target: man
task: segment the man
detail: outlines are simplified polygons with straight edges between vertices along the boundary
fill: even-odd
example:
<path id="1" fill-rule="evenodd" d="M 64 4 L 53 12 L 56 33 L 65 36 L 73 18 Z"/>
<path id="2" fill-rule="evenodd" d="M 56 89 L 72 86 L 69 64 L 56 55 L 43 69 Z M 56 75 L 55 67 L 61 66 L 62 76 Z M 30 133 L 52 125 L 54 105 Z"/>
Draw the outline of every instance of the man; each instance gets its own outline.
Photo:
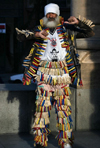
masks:
<path id="1" fill-rule="evenodd" d="M 51 132 L 48 128 L 50 113 L 52 101 L 54 103 L 57 116 L 57 125 L 59 132 L 57 136 L 58 144 L 65 148 L 71 148 L 73 141 L 72 123 L 71 114 L 71 105 L 69 96 L 70 92 L 69 85 L 71 84 L 78 85 L 82 85 L 80 70 L 80 65 L 78 59 L 78 55 L 76 51 L 76 46 L 75 42 L 76 38 L 86 37 L 90 37 L 94 35 L 92 28 L 93 26 L 91 21 L 86 21 L 84 18 L 83 21 L 72 16 L 65 22 L 63 18 L 59 16 L 60 14 L 59 5 L 51 3 L 45 6 L 44 11 L 45 17 L 40 20 L 40 25 L 35 28 L 33 32 L 23 30 L 21 31 L 17 29 L 18 37 L 19 40 L 30 39 L 34 38 L 35 41 L 28 56 L 26 57 L 23 65 L 25 66 L 25 71 L 23 79 L 23 84 L 29 85 L 34 77 L 37 81 L 37 94 L 36 109 L 35 118 L 33 126 L 33 132 L 35 136 L 34 140 L 37 147 L 46 147 L 48 139 L 47 135 Z"/>

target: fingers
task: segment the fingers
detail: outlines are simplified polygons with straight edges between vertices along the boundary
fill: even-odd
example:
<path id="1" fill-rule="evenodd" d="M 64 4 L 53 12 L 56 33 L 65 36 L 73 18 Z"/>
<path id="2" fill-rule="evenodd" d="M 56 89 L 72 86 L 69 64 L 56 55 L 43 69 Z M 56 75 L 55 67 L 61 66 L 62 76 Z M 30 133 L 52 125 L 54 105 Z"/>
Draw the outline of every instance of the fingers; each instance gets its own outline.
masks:
<path id="1" fill-rule="evenodd" d="M 42 30 L 41 33 L 45 36 L 49 35 L 48 34 L 45 30 Z"/>
<path id="2" fill-rule="evenodd" d="M 73 16 L 72 16 L 68 19 L 69 20 L 64 22 L 64 23 L 69 24 L 78 24 L 80 22 Z"/>
<path id="3" fill-rule="evenodd" d="M 76 22 L 69 22 L 65 21 L 64 23 L 69 24 L 76 24 Z"/>
<path id="4" fill-rule="evenodd" d="M 75 24 L 75 22 L 70 22 L 66 21 L 63 23 L 68 24 Z"/>
<path id="5" fill-rule="evenodd" d="M 45 39 L 47 39 L 47 37 L 41 34 L 40 33 L 39 37 Z"/>
<path id="6" fill-rule="evenodd" d="M 49 39 L 47 37 L 48 33 L 44 30 L 43 30 L 39 32 L 39 37 L 43 38 L 44 39 Z"/>
<path id="7" fill-rule="evenodd" d="M 69 24 L 69 22 L 68 21 L 64 21 L 64 23 Z"/>
<path id="8" fill-rule="evenodd" d="M 35 33 L 35 37 L 39 37 L 44 39 L 48 39 L 47 35 L 49 34 L 44 30 L 43 30 L 39 32 L 37 32 Z"/>

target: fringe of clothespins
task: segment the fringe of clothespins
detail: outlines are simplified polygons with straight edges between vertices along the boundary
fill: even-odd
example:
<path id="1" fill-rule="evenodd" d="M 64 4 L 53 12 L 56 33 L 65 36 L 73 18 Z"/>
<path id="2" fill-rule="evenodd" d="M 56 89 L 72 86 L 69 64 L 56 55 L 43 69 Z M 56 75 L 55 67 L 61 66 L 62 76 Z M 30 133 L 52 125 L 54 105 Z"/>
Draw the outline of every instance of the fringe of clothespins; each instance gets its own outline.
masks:
<path id="1" fill-rule="evenodd" d="M 38 94 L 36 98 L 37 98 L 36 101 L 36 108 L 35 119 L 34 123 L 32 127 L 34 135 L 35 135 L 34 142 L 34 146 L 36 146 L 36 144 L 39 144 L 45 147 L 47 146 L 47 142 L 48 140 L 47 136 L 49 135 L 51 131 L 48 129 L 48 125 L 50 121 L 49 121 L 51 106 L 50 98 L 51 99 L 50 97 L 40 95 L 37 93 Z"/>
<path id="2" fill-rule="evenodd" d="M 67 66 L 66 61 L 66 60 L 55 62 L 54 62 L 50 61 L 52 62 L 44 61 L 41 60 L 40 64 L 38 65 L 45 68 L 63 68 Z"/>
<path id="3" fill-rule="evenodd" d="M 33 128 L 33 131 L 35 135 L 34 142 L 34 146 L 36 146 L 36 144 L 39 144 L 45 147 L 47 147 L 47 142 L 48 140 L 47 135 L 49 135 L 51 131 L 46 127 L 44 128 Z"/>
<path id="4" fill-rule="evenodd" d="M 71 81 L 73 85 L 78 86 L 78 85 L 82 86 L 83 84 L 82 85 L 82 80 L 81 79 L 77 77 L 77 73 L 76 69 L 74 65 L 74 61 L 72 59 L 70 55 L 70 48 L 67 52 L 66 57 L 67 66 L 69 73 L 69 74 L 71 77 Z"/>
<path id="5" fill-rule="evenodd" d="M 71 104 L 69 99 L 69 95 L 71 94 L 70 88 L 66 86 L 56 90 L 52 93 L 52 91 L 48 91 L 43 88 L 41 84 L 37 89 L 36 113 L 35 115 L 36 117 L 33 126 L 33 131 L 35 135 L 35 145 L 40 144 L 45 147 L 47 144 L 48 139 L 47 136 L 50 132 L 48 128 L 47 124 L 49 124 L 49 120 L 51 107 L 51 99 L 54 98 L 55 102 L 55 111 L 57 115 L 57 125 L 59 132 L 57 136 L 58 142 L 61 147 L 64 148 L 64 144 L 71 143 L 73 139 L 72 125 L 71 112 Z M 66 48 L 67 53 L 64 61 L 54 62 L 41 61 L 40 57 L 47 47 L 43 45 L 45 41 L 41 40 L 38 40 L 35 44 L 38 48 L 32 61 L 31 60 L 32 55 L 34 51 L 34 48 L 32 48 L 29 55 L 25 60 L 23 65 L 26 67 L 27 71 L 25 74 L 26 78 L 24 79 L 23 77 L 24 84 L 29 84 L 31 80 L 31 78 L 35 76 L 36 79 L 37 77 L 37 81 L 40 82 L 40 81 L 44 83 L 53 85 L 62 84 L 70 84 L 71 82 L 75 85 L 82 85 L 82 81 L 81 78 L 78 78 L 76 67 L 75 67 L 73 59 L 71 55 L 70 47 L 68 41 L 68 35 L 64 29 L 63 31 L 63 26 L 61 25 L 57 27 L 57 31 L 60 41 L 62 40 L 63 41 L 61 45 L 64 48 Z M 92 28 L 95 26 L 90 20 L 86 20 L 85 18 L 80 19 L 82 18 L 79 17 L 80 20 Z M 40 75 L 36 75 L 37 70 L 41 71 L 40 72 Z M 52 75 L 56 76 L 53 81 L 53 79 Z M 78 54 L 76 52 L 76 58 L 78 58 Z M 57 76 L 59 76 L 61 80 L 58 80 Z M 70 78 L 67 74 L 71 75 L 71 81 Z M 40 31 L 41 27 L 37 29 Z M 70 133 L 70 136 L 67 134 Z M 64 75 L 65 77 L 62 76 Z"/>
<path id="6" fill-rule="evenodd" d="M 58 67 L 63 68 L 63 71 L 57 72 L 59 73 L 64 71 L 64 73 L 69 73 L 72 79 L 72 82 L 75 86 L 76 84 L 76 83 L 80 85 L 82 84 L 81 80 L 77 79 L 77 77 L 75 69 L 74 64 L 70 56 L 70 48 L 68 44 L 67 36 L 68 36 L 64 30 L 63 31 L 62 26 L 58 26 L 57 31 L 59 35 L 60 40 L 64 39 L 63 40 L 62 45 L 63 48 L 66 48 L 67 52 L 67 56 L 66 54 L 67 59 L 66 61 L 54 62 L 53 61 L 51 65 L 51 62 L 46 62 L 46 64 L 44 66 L 45 68 L 51 68 L 51 66 L 54 67 Z M 35 43 L 37 46 L 38 49 L 40 47 L 39 52 L 38 50 L 35 54 L 35 56 L 32 62 L 31 61 L 30 59 L 31 59 L 34 49 L 35 48 L 32 48 L 28 57 L 26 57 L 25 61 L 24 59 L 24 63 L 23 65 L 27 70 L 26 74 L 25 72 L 25 77 L 23 77 L 23 84 L 29 85 L 31 82 L 31 78 L 35 76 L 36 77 L 36 72 L 39 67 L 40 64 L 41 66 L 44 65 L 40 63 L 44 63 L 43 62 L 39 56 L 41 56 L 42 52 L 44 52 L 46 47 L 44 47 L 43 41 L 42 39 L 42 43 L 40 40 L 40 44 L 42 45 L 39 45 L 39 41 Z M 48 76 L 44 73 L 43 75 L 41 72 L 40 76 L 37 76 L 38 77 L 38 81 L 45 81 L 47 84 L 49 81 L 49 84 L 53 84 L 54 85 L 64 83 L 64 84 L 68 82 L 71 83 L 69 78 L 65 76 L 63 77 L 58 78 L 56 77 L 52 79 L 52 77 L 50 76 Z M 56 70 L 54 70 L 50 73 L 54 73 L 60 70 L 58 70 L 58 69 Z M 67 66 L 66 64 L 67 61 Z M 48 69 L 44 69 L 46 70 Z M 31 63 L 31 66 L 30 64 Z"/>
<path id="7" fill-rule="evenodd" d="M 32 32 L 28 30 L 20 30 L 17 28 L 15 28 L 15 29 L 18 35 L 19 34 L 23 34 L 27 37 L 26 38 L 30 36 L 30 35 L 34 35 L 34 32 Z"/>
<path id="8" fill-rule="evenodd" d="M 69 75 L 67 74 L 65 74 L 61 76 L 55 76 L 55 77 L 51 75 L 47 75 L 43 73 L 40 73 L 40 75 L 33 75 L 37 77 L 34 78 L 39 82 L 42 82 L 46 84 L 55 85 L 59 84 L 57 85 L 64 84 L 70 84 L 71 83 L 71 79 Z"/>
<path id="9" fill-rule="evenodd" d="M 35 43 L 38 48 L 39 48 L 36 53 L 32 65 L 31 64 L 29 68 L 30 60 L 30 57 L 27 58 L 26 61 L 25 60 L 23 66 L 27 67 L 25 68 L 29 67 L 28 71 L 27 71 L 26 75 L 25 73 L 26 78 L 23 78 L 23 82 L 25 82 L 22 84 L 27 84 L 27 85 L 31 83 L 31 80 L 30 80 L 33 75 L 34 78 L 34 73 L 35 75 L 38 68 L 40 62 L 40 58 L 37 56 L 41 56 L 42 54 L 43 51 L 44 53 L 46 46 L 47 42 L 42 40 L 41 39 L 41 42 L 39 38 L 36 43 Z M 67 64 L 70 75 L 72 79 L 72 83 L 75 85 L 81 85 L 82 87 L 83 83 L 82 85 L 82 81 L 81 79 L 77 77 L 77 73 L 73 62 L 71 59 L 70 54 L 70 49 L 68 41 L 68 34 L 66 34 L 66 29 L 65 31 L 62 27 L 62 25 L 58 25 L 57 30 L 57 34 L 58 32 L 59 39 L 63 41 L 62 44 L 62 46 L 64 49 L 65 47 L 68 53 L 68 55 L 66 56 L 70 57 L 69 61 L 67 58 Z M 80 20 L 91 28 L 93 28 L 95 26 L 91 20 L 86 20 L 86 18 L 79 16 L 79 20 Z M 41 31 L 42 28 L 39 26 L 37 31 Z M 48 31 L 48 29 L 44 29 L 47 31 Z M 46 64 L 45 66 L 47 66 Z"/>
<path id="10" fill-rule="evenodd" d="M 58 144 L 62 147 L 60 148 L 64 148 L 64 145 L 69 143 L 70 144 L 72 143 L 73 139 L 73 135 L 72 128 L 73 126 L 71 116 L 71 104 L 69 100 L 69 96 L 63 95 L 64 96 L 59 96 L 59 100 L 58 98 L 55 103 L 55 107 L 56 111 L 55 109 L 57 116 L 57 125 L 56 125 L 58 128 L 59 132 L 57 136 L 56 137 L 58 140 Z"/>
<path id="11" fill-rule="evenodd" d="M 50 91 L 49 93 L 54 96 L 55 104 L 55 110 L 57 114 L 57 125 L 59 132 L 57 136 L 56 137 L 58 140 L 58 144 L 63 148 L 64 148 L 64 144 L 71 143 L 70 138 L 72 141 L 73 137 L 72 128 L 73 127 L 72 123 L 71 114 L 71 104 L 69 100 L 70 99 L 69 96 L 71 92 L 70 91 L 68 87 L 64 87 L 64 88 L 54 91 L 53 94 Z M 41 144 L 43 146 L 47 146 L 47 141 L 48 141 L 47 137 L 43 137 L 43 135 L 44 133 L 37 131 L 36 130 L 37 126 L 41 128 L 40 129 L 44 128 L 46 124 L 49 124 L 49 120 L 51 107 L 51 99 L 50 94 L 48 95 L 46 90 L 43 89 L 42 84 L 38 87 L 37 92 L 38 90 L 37 94 L 36 109 L 36 114 L 35 123 L 34 121 L 35 126 L 33 126 L 34 131 L 36 135 L 34 141 L 35 139 L 35 145 L 37 144 Z M 70 133 L 70 137 L 69 139 L 68 132 Z M 43 108 L 47 107 L 47 109 L 46 110 Z M 64 93 L 59 93 L 59 91 L 62 92 Z M 41 121 L 42 119 L 42 123 Z"/>
<path id="12" fill-rule="evenodd" d="M 65 96 L 59 96 L 60 100 L 62 99 L 62 102 L 61 100 L 59 104 L 57 99 L 55 103 L 55 107 L 57 115 L 57 125 L 56 125 L 58 128 L 59 132 L 57 136 L 56 137 L 58 140 L 58 144 L 63 148 L 64 148 L 64 144 L 70 143 L 71 144 L 72 139 L 73 141 L 72 125 L 73 127 L 72 123 L 71 114 L 71 110 L 70 106 L 71 104 L 66 101 L 65 102 L 67 103 L 65 104 L 69 104 L 69 105 L 65 105 L 67 109 L 65 112 L 62 108 L 60 112 L 58 108 L 58 105 L 60 109 L 61 108 L 63 103 L 64 98 L 66 100 L 66 97 L 67 97 L 67 100 L 69 99 L 69 96 Z M 45 147 L 47 146 L 48 137 L 47 139 L 48 134 L 50 134 L 50 130 L 48 129 L 47 124 L 49 124 L 50 111 L 51 107 L 50 108 L 50 103 L 46 103 L 46 105 L 48 104 L 49 109 L 48 111 L 40 110 L 42 111 L 38 110 L 37 109 L 35 116 L 36 116 L 33 127 L 32 127 L 34 135 L 35 135 L 34 142 L 35 140 L 34 146 L 36 146 L 36 144 L 40 144 Z M 47 99 L 47 97 L 42 97 L 40 94 L 41 101 L 37 100 L 36 103 L 41 106 L 41 107 L 45 105 L 45 102 Z M 50 101 L 50 97 L 48 100 Z M 70 137 L 69 135 L 68 133 L 70 133 Z M 44 100 L 45 98 L 46 100 Z"/>
<path id="13" fill-rule="evenodd" d="M 59 96 L 65 95 L 68 96 L 71 94 L 70 88 L 68 87 L 63 87 L 65 88 L 55 90 L 53 93 L 53 95 L 54 97 Z M 44 97 L 52 96 L 52 95 L 51 91 L 46 91 L 45 89 L 41 88 L 38 87 L 37 90 L 39 95 L 46 96 Z"/>
<path id="14" fill-rule="evenodd" d="M 84 16 L 83 18 L 80 14 L 79 17 L 78 17 L 80 21 L 81 21 L 87 25 L 91 28 L 93 28 L 95 26 L 92 21 L 88 19 L 88 21 Z"/>

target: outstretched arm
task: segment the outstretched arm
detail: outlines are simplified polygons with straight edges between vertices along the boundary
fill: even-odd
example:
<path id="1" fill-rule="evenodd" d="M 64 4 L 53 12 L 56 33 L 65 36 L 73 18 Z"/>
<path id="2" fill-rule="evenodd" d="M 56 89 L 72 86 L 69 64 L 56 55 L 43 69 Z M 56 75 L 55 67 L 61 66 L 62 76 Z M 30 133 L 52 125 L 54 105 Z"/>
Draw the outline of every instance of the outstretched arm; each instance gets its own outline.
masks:
<path id="1" fill-rule="evenodd" d="M 17 38 L 20 42 L 23 41 L 33 39 L 35 38 L 35 34 L 34 31 L 24 30 L 20 30 L 17 28 L 15 28 L 15 29 L 17 33 Z"/>
<path id="2" fill-rule="evenodd" d="M 41 32 L 37 32 L 26 30 L 20 30 L 17 28 L 15 28 L 17 33 L 17 38 L 19 41 L 23 41 L 37 38 L 49 39 L 47 37 L 48 33 L 44 30 L 40 31 Z"/>
<path id="3" fill-rule="evenodd" d="M 65 21 L 64 24 L 66 27 L 66 28 L 72 30 L 70 31 L 75 31 L 76 33 L 76 38 L 83 38 L 92 37 L 94 34 L 93 29 L 92 29 L 95 25 L 92 24 L 94 23 L 89 20 L 87 20 L 84 18 L 81 20 L 80 18 L 78 19 L 73 16 L 72 16 L 67 20 L 69 21 Z"/>

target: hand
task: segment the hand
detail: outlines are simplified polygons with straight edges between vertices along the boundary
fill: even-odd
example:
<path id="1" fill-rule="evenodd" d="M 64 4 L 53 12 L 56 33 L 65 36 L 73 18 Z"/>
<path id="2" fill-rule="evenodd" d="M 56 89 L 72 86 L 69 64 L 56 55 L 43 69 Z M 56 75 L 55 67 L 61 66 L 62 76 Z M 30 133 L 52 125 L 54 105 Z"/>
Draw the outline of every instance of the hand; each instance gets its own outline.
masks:
<path id="1" fill-rule="evenodd" d="M 44 39 L 48 39 L 47 35 L 49 34 L 44 30 L 43 30 L 39 32 L 37 32 L 35 33 L 35 37 L 39 37 Z"/>
<path id="2" fill-rule="evenodd" d="M 77 26 L 79 22 L 78 19 L 73 16 L 72 16 L 68 19 L 69 20 L 64 22 L 64 23 L 69 24 L 77 24 Z"/>

